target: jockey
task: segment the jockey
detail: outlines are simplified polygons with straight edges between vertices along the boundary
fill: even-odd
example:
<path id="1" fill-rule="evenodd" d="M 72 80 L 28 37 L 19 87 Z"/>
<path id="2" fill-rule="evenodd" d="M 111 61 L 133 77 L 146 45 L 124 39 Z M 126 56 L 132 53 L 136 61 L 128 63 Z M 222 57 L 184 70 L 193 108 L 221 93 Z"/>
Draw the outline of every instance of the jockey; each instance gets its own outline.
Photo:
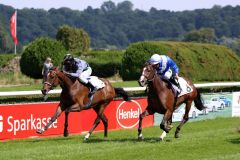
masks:
<path id="1" fill-rule="evenodd" d="M 179 75 L 178 77 L 179 71 L 179 69 L 175 62 L 169 57 L 166 55 L 153 54 L 149 60 L 148 61 L 149 63 L 153 65 L 153 66 L 156 70 L 159 75 L 164 79 L 170 82 L 176 86 L 178 87 L 178 90 L 177 90 L 180 94 L 181 90 L 180 86 L 178 82 Z"/>
<path id="2" fill-rule="evenodd" d="M 86 61 L 82 60 L 79 58 L 75 58 L 70 54 L 66 54 L 62 63 L 63 65 L 63 71 L 64 73 L 69 75 L 73 77 L 79 78 L 80 82 L 81 82 L 87 86 L 90 90 L 89 97 L 94 94 L 97 90 L 97 88 L 88 80 L 91 74 L 92 74 L 92 70 L 88 63 Z"/>

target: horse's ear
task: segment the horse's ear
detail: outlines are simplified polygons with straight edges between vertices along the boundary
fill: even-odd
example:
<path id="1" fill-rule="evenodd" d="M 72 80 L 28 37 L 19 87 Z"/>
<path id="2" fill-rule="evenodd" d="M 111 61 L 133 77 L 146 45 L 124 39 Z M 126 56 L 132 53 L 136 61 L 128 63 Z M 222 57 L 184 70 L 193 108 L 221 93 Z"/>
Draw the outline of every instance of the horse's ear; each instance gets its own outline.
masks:
<path id="1" fill-rule="evenodd" d="M 144 66 L 148 66 L 150 63 L 149 62 L 145 62 Z"/>
<path id="2" fill-rule="evenodd" d="M 58 70 L 58 68 L 54 66 L 52 66 L 49 70 L 49 71 L 53 71 Z"/>

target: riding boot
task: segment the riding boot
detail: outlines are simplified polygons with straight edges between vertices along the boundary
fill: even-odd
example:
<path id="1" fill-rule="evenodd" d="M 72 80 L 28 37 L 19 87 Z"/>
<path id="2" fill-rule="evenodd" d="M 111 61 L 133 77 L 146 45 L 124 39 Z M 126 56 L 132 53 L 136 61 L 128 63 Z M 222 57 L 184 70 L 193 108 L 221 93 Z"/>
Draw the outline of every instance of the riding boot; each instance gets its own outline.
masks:
<path id="1" fill-rule="evenodd" d="M 91 97 L 97 90 L 97 88 L 93 86 L 89 81 L 87 84 L 86 84 L 89 89 L 90 89 L 88 97 Z"/>
<path id="2" fill-rule="evenodd" d="M 173 84 L 178 87 L 179 91 L 179 94 L 181 92 L 181 88 L 179 83 L 177 79 L 175 77 L 171 77 L 170 80 L 172 83 Z"/>

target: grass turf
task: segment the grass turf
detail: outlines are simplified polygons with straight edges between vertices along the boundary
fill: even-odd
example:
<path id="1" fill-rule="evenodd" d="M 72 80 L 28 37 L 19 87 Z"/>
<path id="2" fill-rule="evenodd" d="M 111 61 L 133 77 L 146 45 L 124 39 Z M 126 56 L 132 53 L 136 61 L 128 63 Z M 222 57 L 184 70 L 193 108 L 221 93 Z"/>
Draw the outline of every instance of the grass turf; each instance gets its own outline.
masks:
<path id="1" fill-rule="evenodd" d="M 161 132 L 158 126 L 143 129 L 143 132 L 145 139 L 141 141 L 136 140 L 137 131 L 136 129 L 116 131 L 109 132 L 109 139 L 103 139 L 103 133 L 101 132 L 93 134 L 89 141 L 85 142 L 83 140 L 84 135 L 74 135 L 67 138 L 61 137 L 19 140 L 0 142 L 0 159 L 3 160 L 15 159 L 24 160 L 38 159 L 47 160 L 66 160 L 64 159 L 73 160 L 79 159 L 90 160 L 110 160 L 114 159 L 119 160 L 127 160 L 131 159 L 144 160 L 152 160 L 156 159 L 167 160 L 229 160 L 240 160 L 240 135 L 239 131 L 240 123 L 240 118 L 220 118 L 213 120 L 204 120 L 206 121 L 187 123 L 182 129 L 181 136 L 178 140 L 173 137 L 175 127 L 166 138 L 164 141 L 159 141 L 158 138 Z"/>

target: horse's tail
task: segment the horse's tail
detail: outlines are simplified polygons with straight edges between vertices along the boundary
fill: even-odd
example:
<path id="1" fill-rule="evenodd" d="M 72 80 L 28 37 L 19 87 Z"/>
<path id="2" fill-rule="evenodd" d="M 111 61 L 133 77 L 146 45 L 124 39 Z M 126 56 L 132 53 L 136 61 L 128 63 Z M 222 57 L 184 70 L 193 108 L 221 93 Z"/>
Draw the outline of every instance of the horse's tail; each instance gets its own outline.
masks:
<path id="1" fill-rule="evenodd" d="M 200 90 L 196 89 L 197 91 L 197 96 L 195 100 L 194 98 L 194 101 L 195 105 L 198 110 L 202 110 L 206 107 L 204 107 L 200 92 L 198 91 Z"/>
<path id="2" fill-rule="evenodd" d="M 114 89 L 116 93 L 117 94 L 123 97 L 124 101 L 130 101 L 131 100 L 126 91 L 122 88 L 114 88 Z"/>

